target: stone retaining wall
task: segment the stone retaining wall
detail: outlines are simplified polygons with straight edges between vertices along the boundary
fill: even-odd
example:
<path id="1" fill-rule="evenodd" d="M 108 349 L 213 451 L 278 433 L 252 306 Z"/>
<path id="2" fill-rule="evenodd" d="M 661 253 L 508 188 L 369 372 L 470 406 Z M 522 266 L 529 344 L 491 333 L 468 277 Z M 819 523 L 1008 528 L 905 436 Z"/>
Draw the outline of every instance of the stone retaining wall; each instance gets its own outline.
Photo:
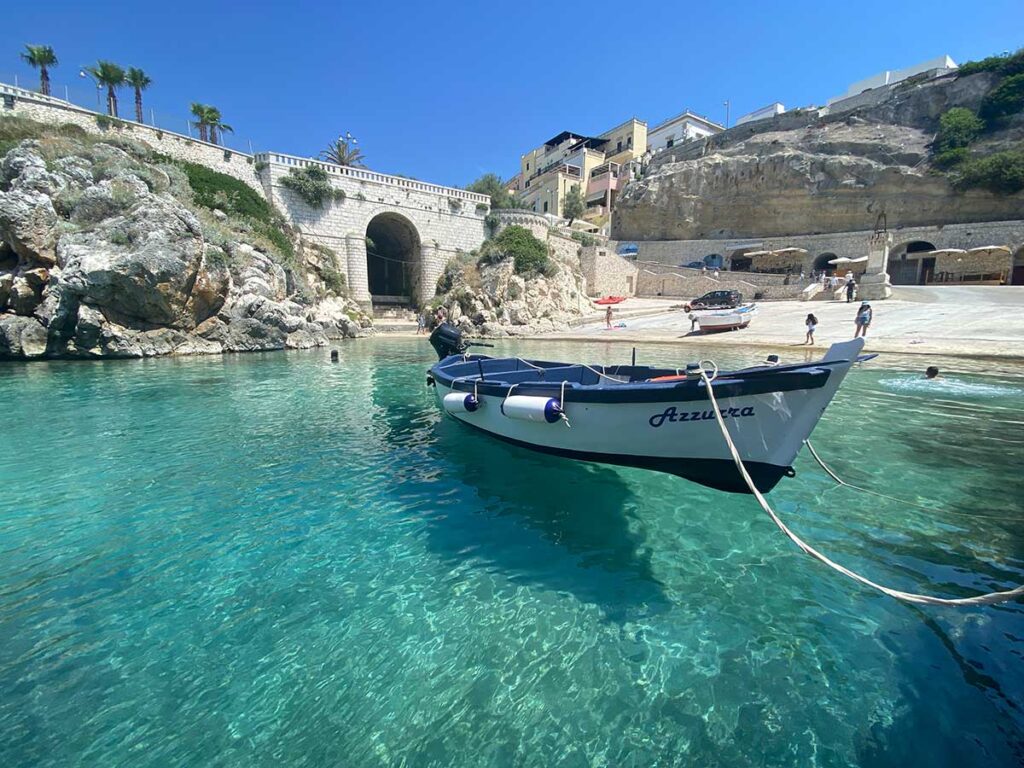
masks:
<path id="1" fill-rule="evenodd" d="M 245 183 L 264 197 L 264 189 L 256 172 L 254 159 L 251 155 L 201 141 L 176 133 L 122 119 L 116 120 L 53 97 L 46 97 L 28 90 L 0 84 L 0 119 L 5 115 L 12 115 L 55 126 L 73 124 L 94 135 L 120 136 L 146 144 L 154 150 L 175 159 L 199 164 L 233 177 Z M 100 127 L 109 120 L 109 127 Z"/>
<path id="2" fill-rule="evenodd" d="M 815 260 L 824 254 L 833 254 L 838 257 L 859 258 L 867 255 L 872 230 L 758 239 L 634 241 L 638 248 L 638 261 L 656 262 L 672 267 L 694 261 L 701 261 L 706 255 L 717 254 L 724 258 L 727 268 L 732 255 L 741 255 L 744 250 L 769 250 L 793 247 L 806 249 L 807 254 L 802 257 L 802 266 L 808 274 L 814 268 Z M 893 237 L 893 246 L 890 252 L 897 256 L 910 242 L 925 241 L 940 249 L 955 248 L 964 250 L 989 245 L 1007 245 L 1013 253 L 1024 245 L 1024 220 L 1010 220 L 923 227 L 898 228 L 890 231 Z"/>
<path id="3" fill-rule="evenodd" d="M 635 263 L 618 255 L 612 250 L 603 246 L 589 246 L 581 249 L 580 260 L 581 268 L 587 281 L 588 293 L 592 297 L 611 296 L 632 296 L 636 293 L 638 268 Z"/>
<path id="4" fill-rule="evenodd" d="M 663 271 L 656 271 L 640 268 L 638 273 L 636 295 L 644 297 L 662 297 L 692 299 L 711 291 L 720 290 L 735 290 L 741 293 L 745 301 L 794 299 L 798 298 L 806 284 L 774 285 L 758 285 L 744 281 L 745 273 L 721 273 L 720 279 L 716 279 L 709 273 L 705 274 L 695 270 Z"/>

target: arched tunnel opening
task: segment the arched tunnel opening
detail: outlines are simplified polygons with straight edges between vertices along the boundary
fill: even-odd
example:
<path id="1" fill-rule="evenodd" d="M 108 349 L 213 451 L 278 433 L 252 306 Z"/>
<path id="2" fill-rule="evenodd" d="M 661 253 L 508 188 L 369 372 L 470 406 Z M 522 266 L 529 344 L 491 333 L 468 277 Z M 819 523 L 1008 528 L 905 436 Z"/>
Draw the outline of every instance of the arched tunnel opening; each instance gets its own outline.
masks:
<path id="1" fill-rule="evenodd" d="M 367 267 L 368 287 L 374 304 L 411 304 L 415 293 L 420 257 L 420 238 L 415 226 L 403 216 L 393 213 L 384 213 L 376 216 L 369 222 L 366 232 Z"/>

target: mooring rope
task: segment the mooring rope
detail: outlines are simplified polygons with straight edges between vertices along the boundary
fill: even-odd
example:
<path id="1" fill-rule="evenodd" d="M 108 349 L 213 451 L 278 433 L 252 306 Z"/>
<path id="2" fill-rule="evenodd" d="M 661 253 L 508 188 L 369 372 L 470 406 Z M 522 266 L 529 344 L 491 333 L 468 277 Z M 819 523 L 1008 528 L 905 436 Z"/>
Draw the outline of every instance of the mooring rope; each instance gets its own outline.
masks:
<path id="1" fill-rule="evenodd" d="M 892 501 L 930 513 L 934 513 L 938 511 L 934 505 L 929 506 L 896 497 L 850 483 L 841 478 L 822 460 L 809 440 L 803 441 L 813 458 L 821 468 L 825 472 L 839 485 L 856 491 Z M 1000 515 L 990 515 L 983 513 L 968 512 L 947 508 L 942 511 L 946 514 L 952 514 L 968 518 L 989 519 L 1000 520 L 1004 522 L 1024 522 L 1018 518 L 1010 518 Z"/>
<path id="2" fill-rule="evenodd" d="M 989 593 L 963 598 L 944 598 L 896 590 L 877 583 L 835 562 L 802 540 L 788 528 L 774 511 L 754 483 L 734 443 L 719 409 L 711 381 L 704 370 L 701 370 L 701 376 L 706 386 L 716 420 L 735 464 L 750 491 L 764 511 L 784 534 L 804 552 L 851 579 L 901 601 L 922 604 L 953 606 L 966 606 L 996 604 L 1024 597 L 1024 584 L 1011 590 Z"/>
<path id="3" fill-rule="evenodd" d="M 584 368 L 596 374 L 597 376 L 605 378 L 620 384 L 625 383 L 629 383 L 629 378 L 617 378 L 611 375 L 601 372 L 586 364 L 579 364 Z"/>

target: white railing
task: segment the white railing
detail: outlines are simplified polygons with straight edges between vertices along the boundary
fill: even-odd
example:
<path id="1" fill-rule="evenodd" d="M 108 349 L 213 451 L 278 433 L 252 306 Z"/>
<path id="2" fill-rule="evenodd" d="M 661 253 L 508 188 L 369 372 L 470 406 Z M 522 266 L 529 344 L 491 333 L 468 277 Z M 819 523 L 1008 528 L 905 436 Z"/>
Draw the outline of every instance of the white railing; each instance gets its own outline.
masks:
<path id="1" fill-rule="evenodd" d="M 326 162 L 271 152 L 265 152 L 254 155 L 257 162 L 295 167 L 318 167 L 330 174 L 362 181 L 366 181 L 416 191 L 459 199 L 474 203 L 480 203 L 490 206 L 490 196 L 470 192 L 461 189 L 432 184 L 402 177 L 379 173 L 365 169 L 346 166 L 340 166 Z"/>
<path id="2" fill-rule="evenodd" d="M 51 96 L 47 96 L 38 92 L 11 85 L 0 83 L 0 95 L 9 95 L 24 99 L 31 99 L 61 107 L 75 107 L 71 102 Z"/>
<path id="3" fill-rule="evenodd" d="M 219 144 L 215 144 L 182 134 L 175 131 L 121 117 L 114 118 L 105 114 L 53 96 L 46 96 L 38 92 L 3 83 L 0 83 L 0 98 L 7 96 L 12 96 L 17 100 L 38 102 L 56 108 L 72 111 L 110 120 L 125 124 L 133 130 L 137 128 L 158 133 L 246 158 L 251 157 L 247 153 Z"/>

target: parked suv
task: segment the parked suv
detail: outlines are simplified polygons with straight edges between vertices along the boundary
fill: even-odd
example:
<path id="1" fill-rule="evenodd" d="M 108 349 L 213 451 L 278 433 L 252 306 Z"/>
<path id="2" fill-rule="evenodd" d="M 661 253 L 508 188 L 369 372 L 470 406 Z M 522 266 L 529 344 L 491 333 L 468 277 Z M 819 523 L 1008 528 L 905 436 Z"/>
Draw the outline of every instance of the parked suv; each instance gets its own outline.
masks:
<path id="1" fill-rule="evenodd" d="M 738 307 L 742 304 L 743 300 L 742 294 L 734 290 L 720 290 L 707 293 L 702 296 L 687 303 L 683 308 L 687 312 L 697 309 L 725 309 Z"/>

